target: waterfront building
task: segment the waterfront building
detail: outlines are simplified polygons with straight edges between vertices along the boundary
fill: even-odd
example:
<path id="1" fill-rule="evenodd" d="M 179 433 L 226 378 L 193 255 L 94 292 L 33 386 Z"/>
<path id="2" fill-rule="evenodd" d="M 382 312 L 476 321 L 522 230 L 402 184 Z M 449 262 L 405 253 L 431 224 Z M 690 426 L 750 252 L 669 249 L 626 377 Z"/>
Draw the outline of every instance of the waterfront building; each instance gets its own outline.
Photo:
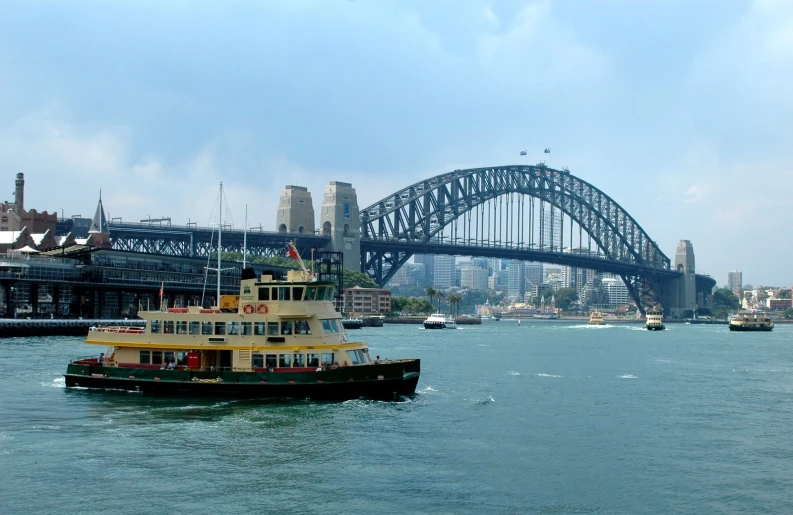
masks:
<path id="1" fill-rule="evenodd" d="M 15 184 L 14 202 L 10 202 L 6 201 L 0 204 L 0 231 L 20 231 L 27 226 L 29 234 L 41 234 L 46 233 L 50 229 L 54 235 L 57 222 L 57 212 L 51 214 L 46 211 L 39 213 L 34 209 L 26 210 L 24 206 L 24 186 L 25 182 L 23 173 L 17 173 Z"/>
<path id="2" fill-rule="evenodd" d="M 391 312 L 391 291 L 386 289 L 372 288 L 364 288 L 357 286 L 351 288 L 347 288 L 343 290 L 342 298 L 343 314 L 353 313 L 355 316 L 364 315 L 374 315 L 387 314 Z"/>
<path id="3" fill-rule="evenodd" d="M 434 261 L 433 286 L 437 288 L 448 288 L 457 285 L 456 269 L 454 256 L 436 255 Z"/>
<path id="4" fill-rule="evenodd" d="M 465 287 L 480 290 L 488 289 L 488 273 L 487 269 L 479 268 L 466 268 L 461 270 L 461 287 Z"/>
<path id="5" fill-rule="evenodd" d="M 735 270 L 733 270 L 728 273 L 728 287 L 732 293 L 736 295 L 740 295 L 742 290 L 742 272 Z"/>

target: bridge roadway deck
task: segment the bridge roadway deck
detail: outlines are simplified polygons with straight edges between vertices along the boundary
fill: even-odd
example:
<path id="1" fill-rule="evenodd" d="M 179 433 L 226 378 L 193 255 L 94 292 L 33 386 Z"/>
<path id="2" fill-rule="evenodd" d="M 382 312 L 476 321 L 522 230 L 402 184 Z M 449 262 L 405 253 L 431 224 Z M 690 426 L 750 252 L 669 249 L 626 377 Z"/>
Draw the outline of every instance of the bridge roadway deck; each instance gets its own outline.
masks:
<path id="1" fill-rule="evenodd" d="M 517 247 L 506 247 L 491 245 L 468 245 L 433 243 L 362 239 L 361 244 L 362 253 L 368 251 L 380 251 L 384 252 L 397 251 L 416 254 L 453 255 L 464 256 L 489 257 L 559 264 L 597 270 L 610 273 L 631 275 L 638 274 L 649 274 L 661 278 L 671 279 L 681 277 L 681 273 L 677 271 L 636 264 L 631 262 L 584 256 L 567 253 L 546 251 Z"/>

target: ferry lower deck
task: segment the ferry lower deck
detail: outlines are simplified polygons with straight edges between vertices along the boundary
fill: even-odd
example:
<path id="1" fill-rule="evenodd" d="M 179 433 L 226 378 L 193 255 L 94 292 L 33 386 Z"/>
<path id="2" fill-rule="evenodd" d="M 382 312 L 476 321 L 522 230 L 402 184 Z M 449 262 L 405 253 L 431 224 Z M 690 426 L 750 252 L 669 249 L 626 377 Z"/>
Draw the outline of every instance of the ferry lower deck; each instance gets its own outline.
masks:
<path id="1" fill-rule="evenodd" d="M 420 373 L 420 360 L 416 359 L 390 361 L 363 365 L 332 367 L 300 367 L 254 368 L 249 371 L 234 371 L 209 367 L 194 369 L 184 367 L 169 369 L 134 366 L 122 367 L 105 366 L 92 357 L 73 361 L 68 365 L 65 380 L 67 387 L 101 388 L 161 394 L 184 394 L 240 398 L 289 398 L 327 400 L 343 400 L 361 398 L 393 400 L 414 394 Z"/>

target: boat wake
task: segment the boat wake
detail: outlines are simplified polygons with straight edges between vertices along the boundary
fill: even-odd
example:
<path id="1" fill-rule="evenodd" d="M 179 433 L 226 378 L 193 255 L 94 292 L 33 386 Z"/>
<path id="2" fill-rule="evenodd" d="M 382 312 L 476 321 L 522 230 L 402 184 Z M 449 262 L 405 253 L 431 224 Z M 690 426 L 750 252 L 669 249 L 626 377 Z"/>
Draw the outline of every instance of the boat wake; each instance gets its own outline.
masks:
<path id="1" fill-rule="evenodd" d="M 619 378 L 624 379 L 636 379 L 639 377 L 629 374 L 625 374 L 620 376 L 619 377 Z"/>
<path id="2" fill-rule="evenodd" d="M 50 383 L 41 383 L 41 386 L 45 387 L 60 388 L 65 388 L 65 377 L 61 376 L 56 378 Z"/>
<path id="3" fill-rule="evenodd" d="M 559 375 L 542 373 L 537 373 L 539 374 L 534 374 L 539 377 L 557 378 L 561 378 L 564 376 Z"/>
<path id="4" fill-rule="evenodd" d="M 521 375 L 520 372 L 514 371 L 507 371 L 508 374 L 514 376 L 519 376 Z"/>
<path id="5" fill-rule="evenodd" d="M 420 390 L 417 390 L 417 393 L 421 393 L 421 394 L 425 393 L 429 393 L 436 392 L 437 394 L 437 390 L 430 386 Z"/>
<path id="6" fill-rule="evenodd" d="M 612 328 L 616 326 L 609 324 L 596 325 L 583 324 L 576 325 L 570 326 L 567 328 L 574 329 L 599 330 L 601 329 Z"/>

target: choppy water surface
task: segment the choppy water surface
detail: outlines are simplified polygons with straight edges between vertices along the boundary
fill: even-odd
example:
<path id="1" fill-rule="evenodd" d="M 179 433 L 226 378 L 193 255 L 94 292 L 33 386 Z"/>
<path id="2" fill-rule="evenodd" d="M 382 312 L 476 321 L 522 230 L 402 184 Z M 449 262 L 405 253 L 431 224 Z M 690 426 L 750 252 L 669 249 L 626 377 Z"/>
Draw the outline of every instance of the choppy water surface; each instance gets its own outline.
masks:
<path id="1" fill-rule="evenodd" d="M 505 513 L 788 513 L 793 505 L 793 468 L 791 326 L 779 326 L 770 334 L 730 334 L 725 326 L 672 325 L 667 332 L 648 332 L 633 324 L 598 327 L 555 322 L 500 321 L 446 331 L 425 331 L 417 326 L 389 326 L 351 332 L 370 343 L 373 355 L 422 358 L 422 375 L 417 396 L 402 403 L 368 402 L 318 403 L 303 401 L 231 401 L 149 397 L 138 394 L 65 389 L 62 377 L 68 358 L 99 352 L 74 338 L 31 338 L 0 341 L 0 513 L 341 513 Z"/>

